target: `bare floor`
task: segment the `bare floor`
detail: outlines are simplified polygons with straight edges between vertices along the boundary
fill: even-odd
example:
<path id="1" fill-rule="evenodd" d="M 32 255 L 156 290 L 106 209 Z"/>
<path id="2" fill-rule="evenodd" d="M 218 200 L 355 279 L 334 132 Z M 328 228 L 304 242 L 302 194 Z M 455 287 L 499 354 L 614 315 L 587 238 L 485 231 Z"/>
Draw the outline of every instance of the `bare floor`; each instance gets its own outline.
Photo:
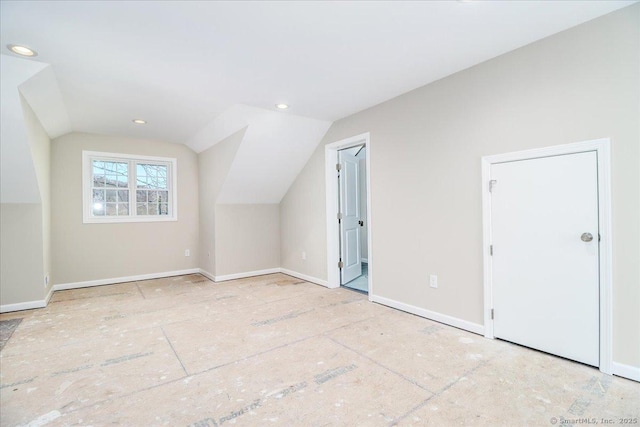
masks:
<path id="1" fill-rule="evenodd" d="M 220 426 L 424 426 L 484 425 L 539 426 L 582 424 L 581 419 L 611 420 L 611 424 L 640 417 L 640 383 L 605 375 L 595 369 L 501 341 L 496 341 L 369 302 L 365 295 L 342 288 L 331 290 L 279 274 L 213 284 L 200 274 L 59 292 L 55 293 L 48 308 L 2 315 L 0 320 L 23 318 L 1 353 L 1 426 L 27 425 Z"/>

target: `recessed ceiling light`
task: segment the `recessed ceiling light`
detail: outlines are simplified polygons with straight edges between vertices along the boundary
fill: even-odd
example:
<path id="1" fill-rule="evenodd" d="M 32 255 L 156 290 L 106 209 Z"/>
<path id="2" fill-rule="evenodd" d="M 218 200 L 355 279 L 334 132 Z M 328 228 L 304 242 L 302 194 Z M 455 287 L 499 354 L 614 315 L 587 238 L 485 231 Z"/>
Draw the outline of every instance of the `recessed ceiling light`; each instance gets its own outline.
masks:
<path id="1" fill-rule="evenodd" d="M 38 55 L 36 51 L 25 46 L 19 45 L 10 44 L 6 47 L 13 52 L 19 55 L 29 57 L 33 57 Z"/>
<path id="2" fill-rule="evenodd" d="M 132 120 L 134 122 L 132 123 L 139 124 L 146 124 L 147 122 L 145 120 L 141 119 L 136 119 Z"/>
<path id="3" fill-rule="evenodd" d="M 282 103 L 278 104 L 276 104 L 276 108 L 284 110 L 289 108 L 290 107 L 286 104 Z"/>

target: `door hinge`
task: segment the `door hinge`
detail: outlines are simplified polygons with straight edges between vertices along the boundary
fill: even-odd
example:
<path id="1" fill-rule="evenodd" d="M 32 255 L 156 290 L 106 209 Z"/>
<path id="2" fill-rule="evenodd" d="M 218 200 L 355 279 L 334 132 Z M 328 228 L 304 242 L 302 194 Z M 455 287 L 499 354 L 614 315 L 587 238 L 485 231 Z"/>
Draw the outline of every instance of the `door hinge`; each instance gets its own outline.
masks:
<path id="1" fill-rule="evenodd" d="M 337 163 L 336 165 L 336 169 L 337 171 L 341 171 L 342 167 L 340 163 Z"/>
<path id="2" fill-rule="evenodd" d="M 491 309 L 490 313 L 492 321 L 494 318 L 494 309 Z"/>
<path id="3" fill-rule="evenodd" d="M 344 264 L 343 263 L 342 261 L 339 261 L 338 265 L 339 269 L 343 269 Z"/>
<path id="4" fill-rule="evenodd" d="M 339 221 L 343 218 L 342 213 L 338 213 L 337 216 L 338 221 Z"/>
<path id="5" fill-rule="evenodd" d="M 489 191 L 492 192 L 494 187 L 497 185 L 497 180 L 490 180 L 489 183 Z"/>
<path id="6" fill-rule="evenodd" d="M 490 255 L 493 256 L 493 245 L 490 245 Z"/>
<path id="7" fill-rule="evenodd" d="M 598 242 L 602 241 L 601 240 L 601 236 L 598 232 Z"/>

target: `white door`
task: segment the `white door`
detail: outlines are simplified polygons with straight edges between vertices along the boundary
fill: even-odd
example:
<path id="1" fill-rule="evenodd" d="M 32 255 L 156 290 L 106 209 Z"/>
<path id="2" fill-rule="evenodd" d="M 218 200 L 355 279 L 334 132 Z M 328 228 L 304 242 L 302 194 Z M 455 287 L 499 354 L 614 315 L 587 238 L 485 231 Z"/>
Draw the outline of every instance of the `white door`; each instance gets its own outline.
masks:
<path id="1" fill-rule="evenodd" d="M 491 194 L 492 280 L 495 337 L 595 366 L 599 366 L 599 255 L 597 153 L 589 152 L 501 163 L 491 165 L 492 190 Z"/>
<path id="2" fill-rule="evenodd" d="M 339 175 L 340 197 L 339 203 L 341 216 L 340 223 L 340 243 L 342 267 L 341 272 L 341 284 L 345 284 L 350 281 L 358 277 L 362 274 L 360 239 L 360 208 L 359 161 L 355 156 L 343 151 L 339 151 L 341 169 Z"/>

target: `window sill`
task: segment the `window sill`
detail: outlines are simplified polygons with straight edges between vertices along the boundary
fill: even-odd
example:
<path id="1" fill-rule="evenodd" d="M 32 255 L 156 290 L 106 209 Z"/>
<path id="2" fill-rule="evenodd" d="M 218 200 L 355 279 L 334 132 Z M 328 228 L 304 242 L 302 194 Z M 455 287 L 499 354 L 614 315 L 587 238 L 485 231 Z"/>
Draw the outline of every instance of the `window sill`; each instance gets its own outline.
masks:
<path id="1" fill-rule="evenodd" d="M 163 217 L 124 217 L 102 218 L 91 217 L 89 218 L 83 218 L 83 224 L 103 224 L 126 223 L 132 223 L 169 222 L 173 222 L 177 221 L 177 216 L 165 216 Z"/>

